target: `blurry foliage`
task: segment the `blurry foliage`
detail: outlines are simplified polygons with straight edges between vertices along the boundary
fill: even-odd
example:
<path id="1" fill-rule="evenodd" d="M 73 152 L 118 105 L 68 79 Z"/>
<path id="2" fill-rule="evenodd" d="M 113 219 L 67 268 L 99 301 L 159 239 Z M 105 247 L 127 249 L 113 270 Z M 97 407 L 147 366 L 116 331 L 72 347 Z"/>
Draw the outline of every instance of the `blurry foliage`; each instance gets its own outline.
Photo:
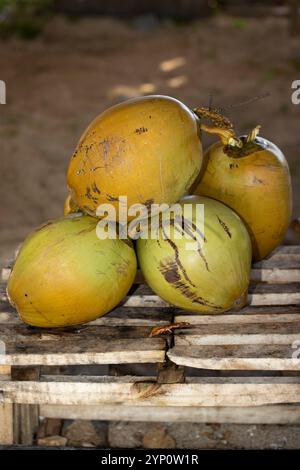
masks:
<path id="1" fill-rule="evenodd" d="M 275 68 L 269 68 L 263 72 L 263 77 L 265 81 L 271 81 L 275 79 L 277 74 L 277 72 Z"/>
<path id="2" fill-rule="evenodd" d="M 247 20 L 243 18 L 234 18 L 233 21 L 233 26 L 237 29 L 241 30 L 245 30 L 247 28 L 248 24 Z"/>
<path id="3" fill-rule="evenodd" d="M 46 21 L 53 11 L 54 8 L 55 0 L 0 0 L 0 36 L 5 38 L 11 36 L 16 36 L 25 39 L 30 39 L 36 37 L 41 32 Z"/>

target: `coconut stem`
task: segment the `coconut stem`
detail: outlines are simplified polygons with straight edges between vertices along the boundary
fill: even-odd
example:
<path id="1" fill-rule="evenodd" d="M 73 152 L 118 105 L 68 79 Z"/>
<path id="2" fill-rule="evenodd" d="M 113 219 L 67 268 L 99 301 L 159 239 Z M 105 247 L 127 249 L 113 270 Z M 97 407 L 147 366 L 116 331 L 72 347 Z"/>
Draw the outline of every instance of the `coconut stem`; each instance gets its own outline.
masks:
<path id="1" fill-rule="evenodd" d="M 242 147 L 243 143 L 236 137 L 233 131 L 228 129 L 224 129 L 217 127 L 209 126 L 205 124 L 201 123 L 200 128 L 207 133 L 217 135 L 220 139 L 223 145 L 225 146 L 229 145 L 233 147 Z"/>
<path id="2" fill-rule="evenodd" d="M 212 127 L 203 123 L 200 125 L 202 130 L 210 134 L 218 135 L 223 145 L 229 145 L 233 147 L 241 147 L 242 143 L 236 136 L 234 132 L 232 123 L 229 119 L 221 114 L 219 110 L 209 108 L 202 107 L 193 109 L 193 112 L 201 119 L 207 119 L 212 123 Z"/>
<path id="3" fill-rule="evenodd" d="M 193 109 L 193 112 L 201 119 L 208 119 L 213 125 L 208 125 L 201 122 L 200 128 L 207 133 L 217 135 L 220 139 L 224 147 L 234 156 L 238 156 L 247 153 L 251 150 L 253 151 L 253 144 L 260 130 L 261 126 L 257 126 L 243 139 L 238 138 L 234 132 L 232 123 L 227 117 L 223 116 L 219 110 L 209 108 L 202 107 Z"/>
<path id="4" fill-rule="evenodd" d="M 257 125 L 247 136 L 245 142 L 248 143 L 253 143 L 260 131 L 261 126 L 259 125 Z"/>

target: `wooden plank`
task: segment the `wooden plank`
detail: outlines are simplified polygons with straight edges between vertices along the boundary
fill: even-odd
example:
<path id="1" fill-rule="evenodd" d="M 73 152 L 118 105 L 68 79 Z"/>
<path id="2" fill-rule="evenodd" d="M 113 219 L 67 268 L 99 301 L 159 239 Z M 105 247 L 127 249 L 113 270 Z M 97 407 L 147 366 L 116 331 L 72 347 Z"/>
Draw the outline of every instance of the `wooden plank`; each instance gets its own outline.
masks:
<path id="1" fill-rule="evenodd" d="M 11 403 L 0 403 L 0 445 L 8 445 L 13 444 L 13 404 Z"/>
<path id="2" fill-rule="evenodd" d="M 252 269 L 258 270 L 277 269 L 280 271 L 283 270 L 289 270 L 300 271 L 300 249 L 298 254 L 284 254 L 271 256 L 270 258 L 266 258 L 260 261 L 256 262 L 252 265 Z"/>
<path id="3" fill-rule="evenodd" d="M 13 365 L 31 365 L 36 364 L 51 365 L 84 364 L 96 363 L 107 364 L 132 363 L 163 362 L 165 358 L 166 339 L 158 338 L 149 338 L 151 327 L 120 326 L 122 327 L 86 325 L 77 328 L 55 329 L 50 330 L 30 328 L 23 324 L 21 325 L 3 325 L 0 334 L 0 340 L 4 341 L 6 346 L 6 354 L 3 358 L 3 363 Z"/>
<path id="4" fill-rule="evenodd" d="M 163 362 L 165 358 L 166 342 L 167 338 L 149 338 L 152 326 L 111 326 L 83 325 L 77 328 L 51 329 L 30 328 L 24 324 L 12 325 L 3 324 L 0 331 L 0 338 L 6 345 L 6 354 L 3 358 L 3 364 L 16 365 L 57 365 L 80 364 L 89 364 L 93 363 L 104 364 Z"/>
<path id="5" fill-rule="evenodd" d="M 105 340 L 100 340 L 96 336 L 86 339 L 75 336 L 69 339 L 65 338 L 58 341 L 49 340 L 45 341 L 39 341 L 34 336 L 25 342 L 9 342 L 7 345 L 7 353 L 4 359 L 4 364 L 13 365 L 47 365 L 102 364 L 139 363 L 149 363 L 164 362 L 165 358 L 166 340 L 161 338 L 125 339 L 121 339 L 117 341 Z"/>
<path id="6" fill-rule="evenodd" d="M 299 377 L 279 377 L 274 380 L 263 378 L 256 380 L 245 380 L 240 382 L 228 380 L 217 381 L 199 380 L 181 384 L 159 384 L 151 381 L 143 382 L 130 380 L 110 382 L 97 381 L 95 377 L 78 377 L 74 380 L 67 380 L 65 375 L 54 380 L 50 377 L 42 377 L 40 382 L 33 381 L 21 382 L 4 382 L 0 384 L 0 389 L 2 393 L 1 400 L 5 403 L 15 402 L 20 403 L 75 405 L 105 405 L 103 404 L 130 406 L 228 406 L 257 406 L 282 403 L 295 404 L 299 402 L 300 394 L 300 388 Z"/>
<path id="7" fill-rule="evenodd" d="M 250 285 L 249 290 L 248 300 L 250 305 L 256 306 L 265 305 L 285 305 L 300 304 L 300 284 L 295 283 L 293 284 L 258 284 Z"/>
<path id="8" fill-rule="evenodd" d="M 265 268 L 261 269 L 252 269 L 251 272 L 251 278 L 250 278 L 252 282 L 257 282 L 280 283 L 285 283 L 300 282 L 300 268 L 294 269 L 289 265 L 288 269 L 284 269 L 277 267 L 269 269 Z M 300 265 L 300 261 L 296 264 Z"/>
<path id="9" fill-rule="evenodd" d="M 8 377 L 6 376 L 10 375 L 11 371 L 11 367 L 8 365 L 0 365 L 0 380 L 3 380 L 3 376 Z"/>
<path id="10" fill-rule="evenodd" d="M 155 407 L 151 406 L 144 407 L 134 406 L 108 405 L 104 404 L 98 405 L 49 405 L 45 404 L 40 406 L 40 412 L 41 416 L 51 418 L 97 420 L 124 421 L 168 422 L 214 423 L 265 424 L 300 424 L 300 406 L 296 405 L 269 405 L 253 407 L 220 407 L 168 406 L 164 407 L 160 406 Z"/>
<path id="11" fill-rule="evenodd" d="M 185 315 L 181 315 L 175 316 L 174 321 L 177 322 L 188 322 L 191 326 L 206 325 L 216 325 L 220 324 L 227 325 L 247 325 L 255 323 L 256 324 L 262 324 L 262 325 L 271 323 L 272 324 L 278 322 L 282 324 L 284 323 L 291 324 L 295 324 L 299 322 L 300 314 L 259 314 L 247 315 L 245 314 L 241 315 L 237 314 L 211 315 L 188 315 L 188 311 Z"/>
<path id="12" fill-rule="evenodd" d="M 7 294 L 6 291 L 6 285 L 2 283 L 0 283 L 0 301 L 3 302 L 7 302 L 8 300 Z"/>
<path id="13" fill-rule="evenodd" d="M 14 444 L 32 445 L 34 440 L 34 436 L 38 428 L 39 422 L 39 406 L 32 404 L 19 404 L 15 403 L 13 406 L 14 422 Z M 12 380 L 24 381 L 39 380 L 40 374 L 40 367 L 13 367 L 11 374 Z"/>
<path id="14" fill-rule="evenodd" d="M 194 328 L 178 330 L 175 331 L 175 346 L 194 345 L 216 345 L 255 344 L 259 345 L 264 344 L 268 345 L 275 344 L 283 344 L 290 345 L 299 340 L 300 347 L 300 315 L 296 321 L 290 322 L 279 322 L 274 319 L 274 322 L 242 323 L 236 323 L 232 324 L 228 323 L 223 324 L 221 317 L 219 324 L 201 324 Z"/>
<path id="15" fill-rule="evenodd" d="M 293 351 L 292 345 L 275 345 L 243 344 L 241 345 L 217 345 L 191 346 L 188 348 L 185 346 L 176 346 L 167 353 L 169 359 L 179 365 L 197 368 L 220 370 L 283 370 L 296 371 L 300 370 L 300 358 L 292 358 Z"/>
<path id="16" fill-rule="evenodd" d="M 34 435 L 38 428 L 39 420 L 39 406 L 32 404 L 13 404 L 14 426 L 14 443 L 18 444 L 27 445 L 32 445 L 34 442 Z"/>
<path id="17" fill-rule="evenodd" d="M 300 374 L 295 375 L 279 376 L 265 376 L 261 375 L 257 376 L 207 376 L 187 376 L 184 381 L 189 384 L 268 384 L 300 384 Z M 156 383 L 157 377 L 153 375 L 151 376 L 139 376 L 127 375 L 119 376 L 103 375 L 99 376 L 83 375 L 80 378 L 80 382 L 91 383 L 102 383 L 109 384 L 114 383 L 121 384 Z M 62 381 L 70 383 L 74 382 L 78 382 L 78 375 L 48 375 L 45 374 L 41 376 L 41 381 L 48 382 L 60 382 Z"/>
<path id="18" fill-rule="evenodd" d="M 7 282 L 11 273 L 11 267 L 4 267 L 3 269 L 2 267 L 1 275 L 1 279 L 3 282 Z"/>
<path id="19" fill-rule="evenodd" d="M 267 259 L 277 259 L 281 257 L 286 257 L 291 255 L 295 255 L 300 256 L 300 245 L 282 245 L 273 250 L 273 251 L 268 257 Z"/>
<path id="20" fill-rule="evenodd" d="M 217 334 L 222 333 L 226 334 L 231 333 L 245 334 L 266 333 L 275 333 L 282 332 L 283 334 L 300 333 L 300 314 L 294 314 L 278 315 L 274 314 L 246 315 L 225 315 L 211 316 L 207 315 L 185 316 L 174 317 L 176 321 L 186 321 L 190 318 L 189 323 L 194 327 L 189 329 L 181 329 L 175 330 L 175 335 L 194 334 L 196 331 L 202 334 Z"/>
<path id="21" fill-rule="evenodd" d="M 0 398 L 0 445 L 9 445 L 13 444 L 13 403 L 3 403 Z M 1 366 L 0 371 L 0 384 L 10 379 L 10 375 L 11 369 L 9 366 Z"/>
<path id="22" fill-rule="evenodd" d="M 280 334 L 248 334 L 242 335 L 228 334 L 224 335 L 220 334 L 199 334 L 195 331 L 194 334 L 186 335 L 178 335 L 175 342 L 177 346 L 206 345 L 290 345 L 298 340 L 300 345 L 299 334 L 292 334 L 288 335 Z"/>
<path id="23" fill-rule="evenodd" d="M 148 338 L 153 327 L 145 326 L 99 326 L 91 324 L 85 324 L 77 327 L 57 328 L 48 329 L 44 328 L 37 328 L 29 327 L 23 323 L 20 325 L 2 325 L 0 331 L 0 339 L 6 343 L 8 353 L 9 351 L 9 346 L 12 342 L 17 343 L 21 342 L 23 348 L 27 343 L 31 344 L 33 339 L 38 343 L 49 341 L 58 343 L 63 342 L 86 341 L 90 341 L 98 339 L 117 342 L 124 339 L 133 339 Z"/>
<path id="24" fill-rule="evenodd" d="M 5 324 L 16 325 L 14 324 L 21 325 L 22 323 L 22 322 L 17 315 L 16 312 L 12 312 L 2 311 L 0 313 L 0 325 Z"/>

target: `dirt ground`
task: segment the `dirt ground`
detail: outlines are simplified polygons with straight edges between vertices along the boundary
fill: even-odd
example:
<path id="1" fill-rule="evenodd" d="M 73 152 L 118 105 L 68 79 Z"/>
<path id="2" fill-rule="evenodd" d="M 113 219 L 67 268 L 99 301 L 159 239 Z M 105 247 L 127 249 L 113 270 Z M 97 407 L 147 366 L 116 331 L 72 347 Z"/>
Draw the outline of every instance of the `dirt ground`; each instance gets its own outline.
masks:
<path id="1" fill-rule="evenodd" d="M 291 81 L 300 78 L 300 37 L 290 38 L 285 20 L 272 18 L 245 20 L 219 16 L 214 18 L 181 25 L 168 21 L 160 22 L 152 18 L 141 18 L 127 23 L 107 18 L 90 18 L 73 21 L 58 17 L 52 20 L 38 39 L 26 42 L 15 40 L 0 42 L 0 79 L 5 80 L 7 87 L 7 105 L 0 105 L 1 173 L 0 197 L 1 206 L 0 256 L 6 257 L 19 242 L 36 226 L 46 220 L 60 215 L 66 193 L 65 173 L 69 158 L 81 134 L 92 118 L 109 106 L 131 96 L 155 93 L 173 95 L 189 105 L 208 105 L 210 92 L 217 107 L 236 104 L 266 92 L 272 93 L 269 98 L 227 111 L 239 132 L 243 133 L 258 123 L 262 124 L 262 135 L 274 141 L 283 149 L 290 163 L 294 187 L 294 214 L 300 216 L 299 186 L 300 176 L 300 139 L 299 126 L 300 106 L 291 104 Z"/>

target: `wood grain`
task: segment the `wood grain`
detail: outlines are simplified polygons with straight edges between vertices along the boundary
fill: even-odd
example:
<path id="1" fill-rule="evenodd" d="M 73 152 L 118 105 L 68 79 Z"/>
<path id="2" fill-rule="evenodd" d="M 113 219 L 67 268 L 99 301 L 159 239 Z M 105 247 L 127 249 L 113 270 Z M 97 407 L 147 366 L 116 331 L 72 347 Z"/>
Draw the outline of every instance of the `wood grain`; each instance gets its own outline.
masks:
<path id="1" fill-rule="evenodd" d="M 273 405 L 241 407 L 223 407 L 203 406 L 199 407 L 193 406 L 169 406 L 165 407 L 159 406 L 151 406 L 143 407 L 135 406 L 109 405 L 105 404 L 97 405 L 40 405 L 40 412 L 41 416 L 52 418 L 98 420 L 127 421 L 168 422 L 213 423 L 258 424 L 300 424 L 300 405 Z"/>
<path id="2" fill-rule="evenodd" d="M 294 342 L 299 340 L 299 348 L 300 346 L 300 315 L 296 320 L 289 322 L 285 321 L 281 322 L 275 320 L 267 322 L 236 323 L 232 324 L 228 323 L 223 324 L 221 318 L 219 324 L 200 324 L 193 328 L 178 330 L 175 334 L 175 342 L 176 346 L 191 345 L 228 345 L 243 344 L 247 345 L 254 344 L 260 345 L 285 344 L 291 346 Z"/>
<path id="3" fill-rule="evenodd" d="M 292 357 L 293 352 L 292 345 L 280 344 L 271 345 L 269 344 L 236 344 L 234 345 L 214 345 L 192 346 L 188 348 L 185 346 L 176 346 L 167 353 L 169 359 L 179 365 L 203 369 L 226 370 L 271 370 L 275 371 L 279 370 L 300 371 L 300 357 L 296 358 Z"/>
<path id="4" fill-rule="evenodd" d="M 250 379 L 238 382 L 230 380 L 215 381 L 206 379 L 190 381 L 183 384 L 159 384 L 148 379 L 144 381 L 136 381 L 128 378 L 124 381 L 98 380 L 94 377 L 76 377 L 73 381 L 64 376 L 60 376 L 56 380 L 49 376 L 41 378 L 39 382 L 34 381 L 20 382 L 6 382 L 0 383 L 0 389 L 2 393 L 1 400 L 5 403 L 13 402 L 18 403 L 77 405 L 96 405 L 113 404 L 127 406 L 230 406 L 259 406 L 269 404 L 277 404 L 281 403 L 294 404 L 299 402 L 300 392 L 299 377 L 285 378 L 278 377 L 275 381 L 264 377 L 257 380 Z"/>
<path id="5" fill-rule="evenodd" d="M 0 400 L 0 445 L 9 445 L 13 444 L 13 403 L 5 403 Z M 11 366 L 0 366 L 0 385 L 6 381 L 10 380 Z"/>

